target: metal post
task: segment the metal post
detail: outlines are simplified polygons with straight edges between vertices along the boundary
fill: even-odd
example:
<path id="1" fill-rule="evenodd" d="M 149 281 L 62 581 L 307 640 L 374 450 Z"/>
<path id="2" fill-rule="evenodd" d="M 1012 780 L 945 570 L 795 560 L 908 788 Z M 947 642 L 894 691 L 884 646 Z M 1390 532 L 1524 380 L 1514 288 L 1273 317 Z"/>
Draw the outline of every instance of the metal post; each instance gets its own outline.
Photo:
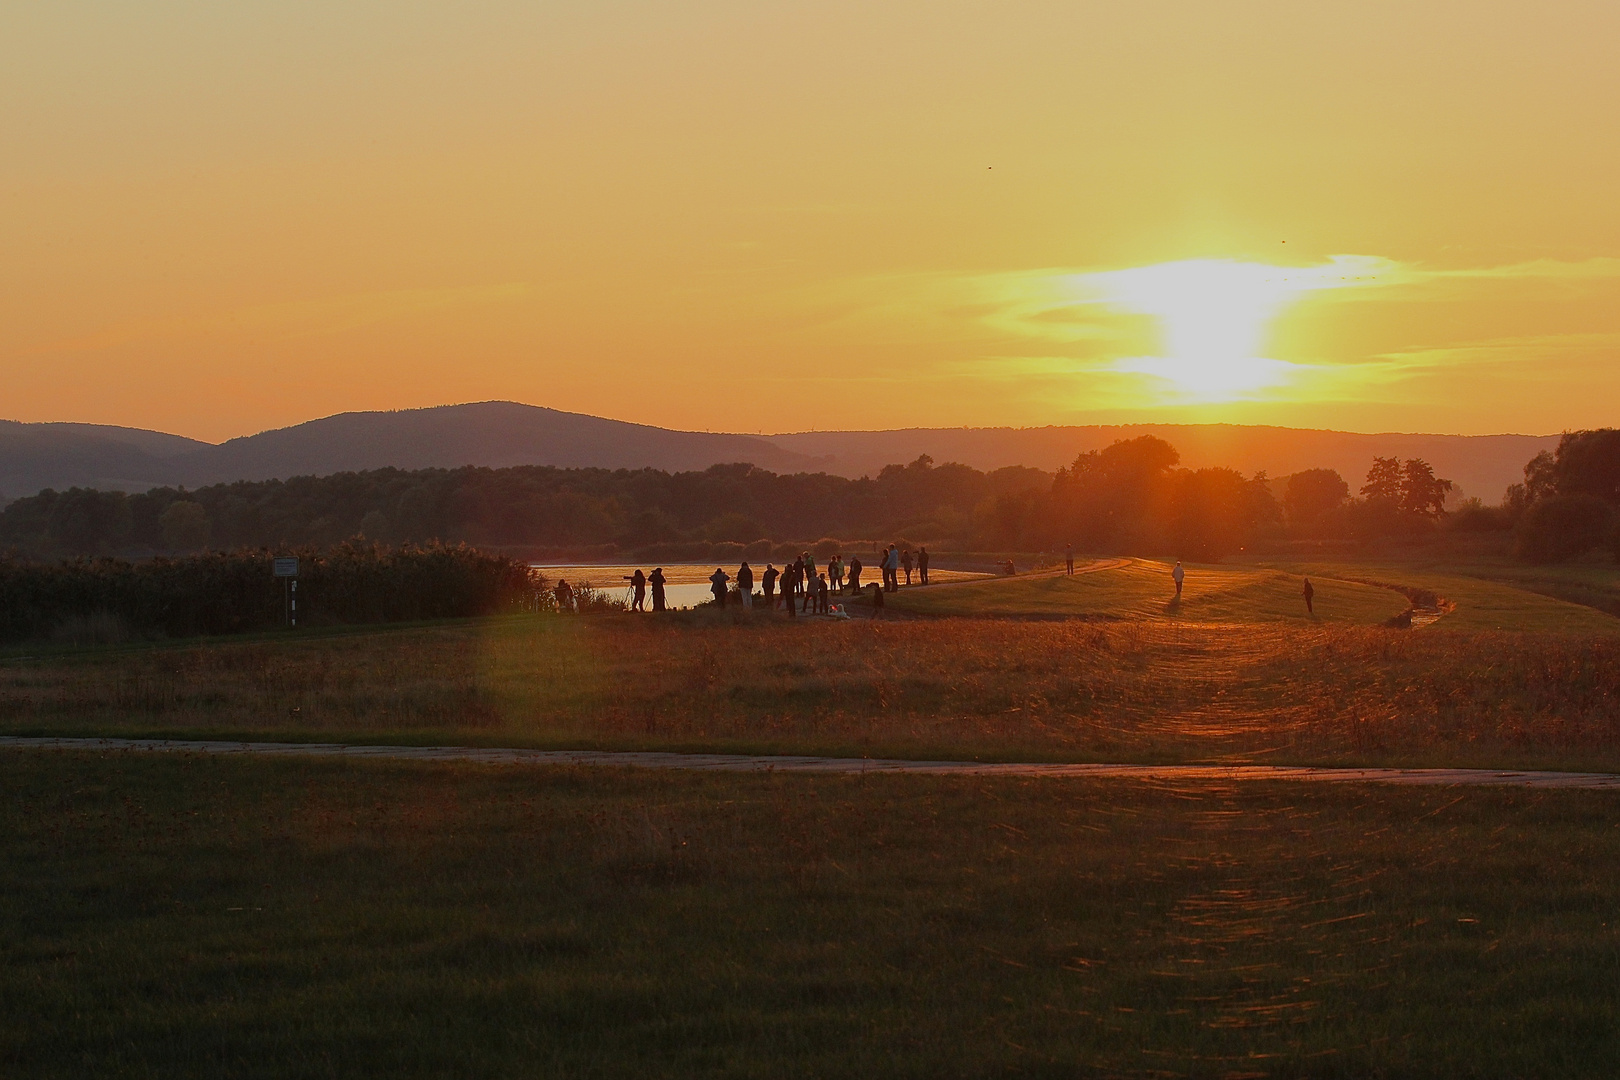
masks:
<path id="1" fill-rule="evenodd" d="M 297 589 L 298 583 L 296 577 L 290 580 L 290 619 L 292 628 L 296 629 L 297 625 Z"/>

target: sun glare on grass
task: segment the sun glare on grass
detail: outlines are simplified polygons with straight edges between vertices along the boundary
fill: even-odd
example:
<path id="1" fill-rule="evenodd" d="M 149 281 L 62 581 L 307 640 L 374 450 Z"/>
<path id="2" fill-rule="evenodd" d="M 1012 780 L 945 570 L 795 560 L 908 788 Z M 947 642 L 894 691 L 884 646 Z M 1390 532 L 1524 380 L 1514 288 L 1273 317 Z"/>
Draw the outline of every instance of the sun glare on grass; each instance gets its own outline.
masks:
<path id="1" fill-rule="evenodd" d="M 1232 401 L 1290 382 L 1304 366 L 1260 355 L 1270 320 L 1306 292 L 1366 283 L 1365 268 L 1348 266 L 1342 257 L 1326 265 L 1314 267 L 1284 267 L 1228 260 L 1192 260 L 1083 275 L 1080 284 L 1105 304 L 1156 317 L 1162 330 L 1162 355 L 1125 358 L 1112 365 L 1116 371 L 1154 376 L 1168 382 L 1181 399 L 1208 402 Z"/>

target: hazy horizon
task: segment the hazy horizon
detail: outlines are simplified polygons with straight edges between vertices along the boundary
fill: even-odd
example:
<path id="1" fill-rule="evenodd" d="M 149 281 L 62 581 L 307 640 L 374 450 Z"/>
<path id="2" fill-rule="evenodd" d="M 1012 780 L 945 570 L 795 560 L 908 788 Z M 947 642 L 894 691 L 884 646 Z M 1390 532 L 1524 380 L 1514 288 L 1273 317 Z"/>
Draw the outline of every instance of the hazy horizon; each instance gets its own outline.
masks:
<path id="1" fill-rule="evenodd" d="M 142 428 L 136 424 L 106 423 L 67 418 L 25 420 L 10 416 L 0 417 L 0 422 L 121 427 L 180 436 L 212 446 L 348 414 L 409 412 L 485 404 L 512 404 L 548 409 L 619 422 L 632 423 L 679 432 L 741 435 L 767 439 L 789 436 L 817 434 L 878 434 L 922 430 L 1039 430 L 1048 428 L 1093 427 L 1231 426 L 1356 435 L 1454 436 L 1464 438 L 1500 436 L 1551 437 L 1572 429 L 1545 431 L 1499 431 L 1457 432 L 1411 429 L 1365 429 L 1322 427 L 1231 421 L 1200 421 L 1184 419 L 1064 422 L 1017 424 L 970 424 L 948 425 L 922 423 L 885 427 L 817 427 L 786 429 L 780 431 L 706 428 L 684 428 L 609 415 L 601 412 L 588 412 L 507 399 L 486 399 L 394 408 L 357 408 L 297 419 L 272 427 L 236 432 L 214 440 L 156 428 Z"/>

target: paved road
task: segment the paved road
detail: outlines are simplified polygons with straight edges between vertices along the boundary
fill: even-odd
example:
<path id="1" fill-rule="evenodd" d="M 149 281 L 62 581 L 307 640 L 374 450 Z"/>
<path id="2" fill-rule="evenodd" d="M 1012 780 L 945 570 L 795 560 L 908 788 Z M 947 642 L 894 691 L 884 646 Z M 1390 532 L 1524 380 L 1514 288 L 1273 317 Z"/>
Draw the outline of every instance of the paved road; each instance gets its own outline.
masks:
<path id="1" fill-rule="evenodd" d="M 0 737 L 0 749 L 275 756 L 323 756 L 401 760 L 576 766 L 607 766 L 714 771 L 855 774 L 883 773 L 1070 778 L 1109 778 L 1170 781 L 1278 781 L 1365 782 L 1411 785 L 1453 786 L 1457 785 L 1620 790 L 1620 774 L 1435 768 L 1425 769 L 1341 768 L 1263 766 L 995 763 L 786 756 L 587 751 L 549 751 L 514 748 L 376 746 L 323 743 L 235 742 L 230 741 Z"/>

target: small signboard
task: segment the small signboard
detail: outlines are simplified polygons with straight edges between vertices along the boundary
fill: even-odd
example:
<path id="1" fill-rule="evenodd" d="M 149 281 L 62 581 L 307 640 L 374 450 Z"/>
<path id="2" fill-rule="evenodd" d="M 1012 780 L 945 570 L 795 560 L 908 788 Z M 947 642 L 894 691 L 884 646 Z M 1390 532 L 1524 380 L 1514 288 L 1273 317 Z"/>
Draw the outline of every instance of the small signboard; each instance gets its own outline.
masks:
<path id="1" fill-rule="evenodd" d="M 278 578 L 296 578 L 298 574 L 298 557 L 278 557 L 273 559 L 274 576 Z"/>

